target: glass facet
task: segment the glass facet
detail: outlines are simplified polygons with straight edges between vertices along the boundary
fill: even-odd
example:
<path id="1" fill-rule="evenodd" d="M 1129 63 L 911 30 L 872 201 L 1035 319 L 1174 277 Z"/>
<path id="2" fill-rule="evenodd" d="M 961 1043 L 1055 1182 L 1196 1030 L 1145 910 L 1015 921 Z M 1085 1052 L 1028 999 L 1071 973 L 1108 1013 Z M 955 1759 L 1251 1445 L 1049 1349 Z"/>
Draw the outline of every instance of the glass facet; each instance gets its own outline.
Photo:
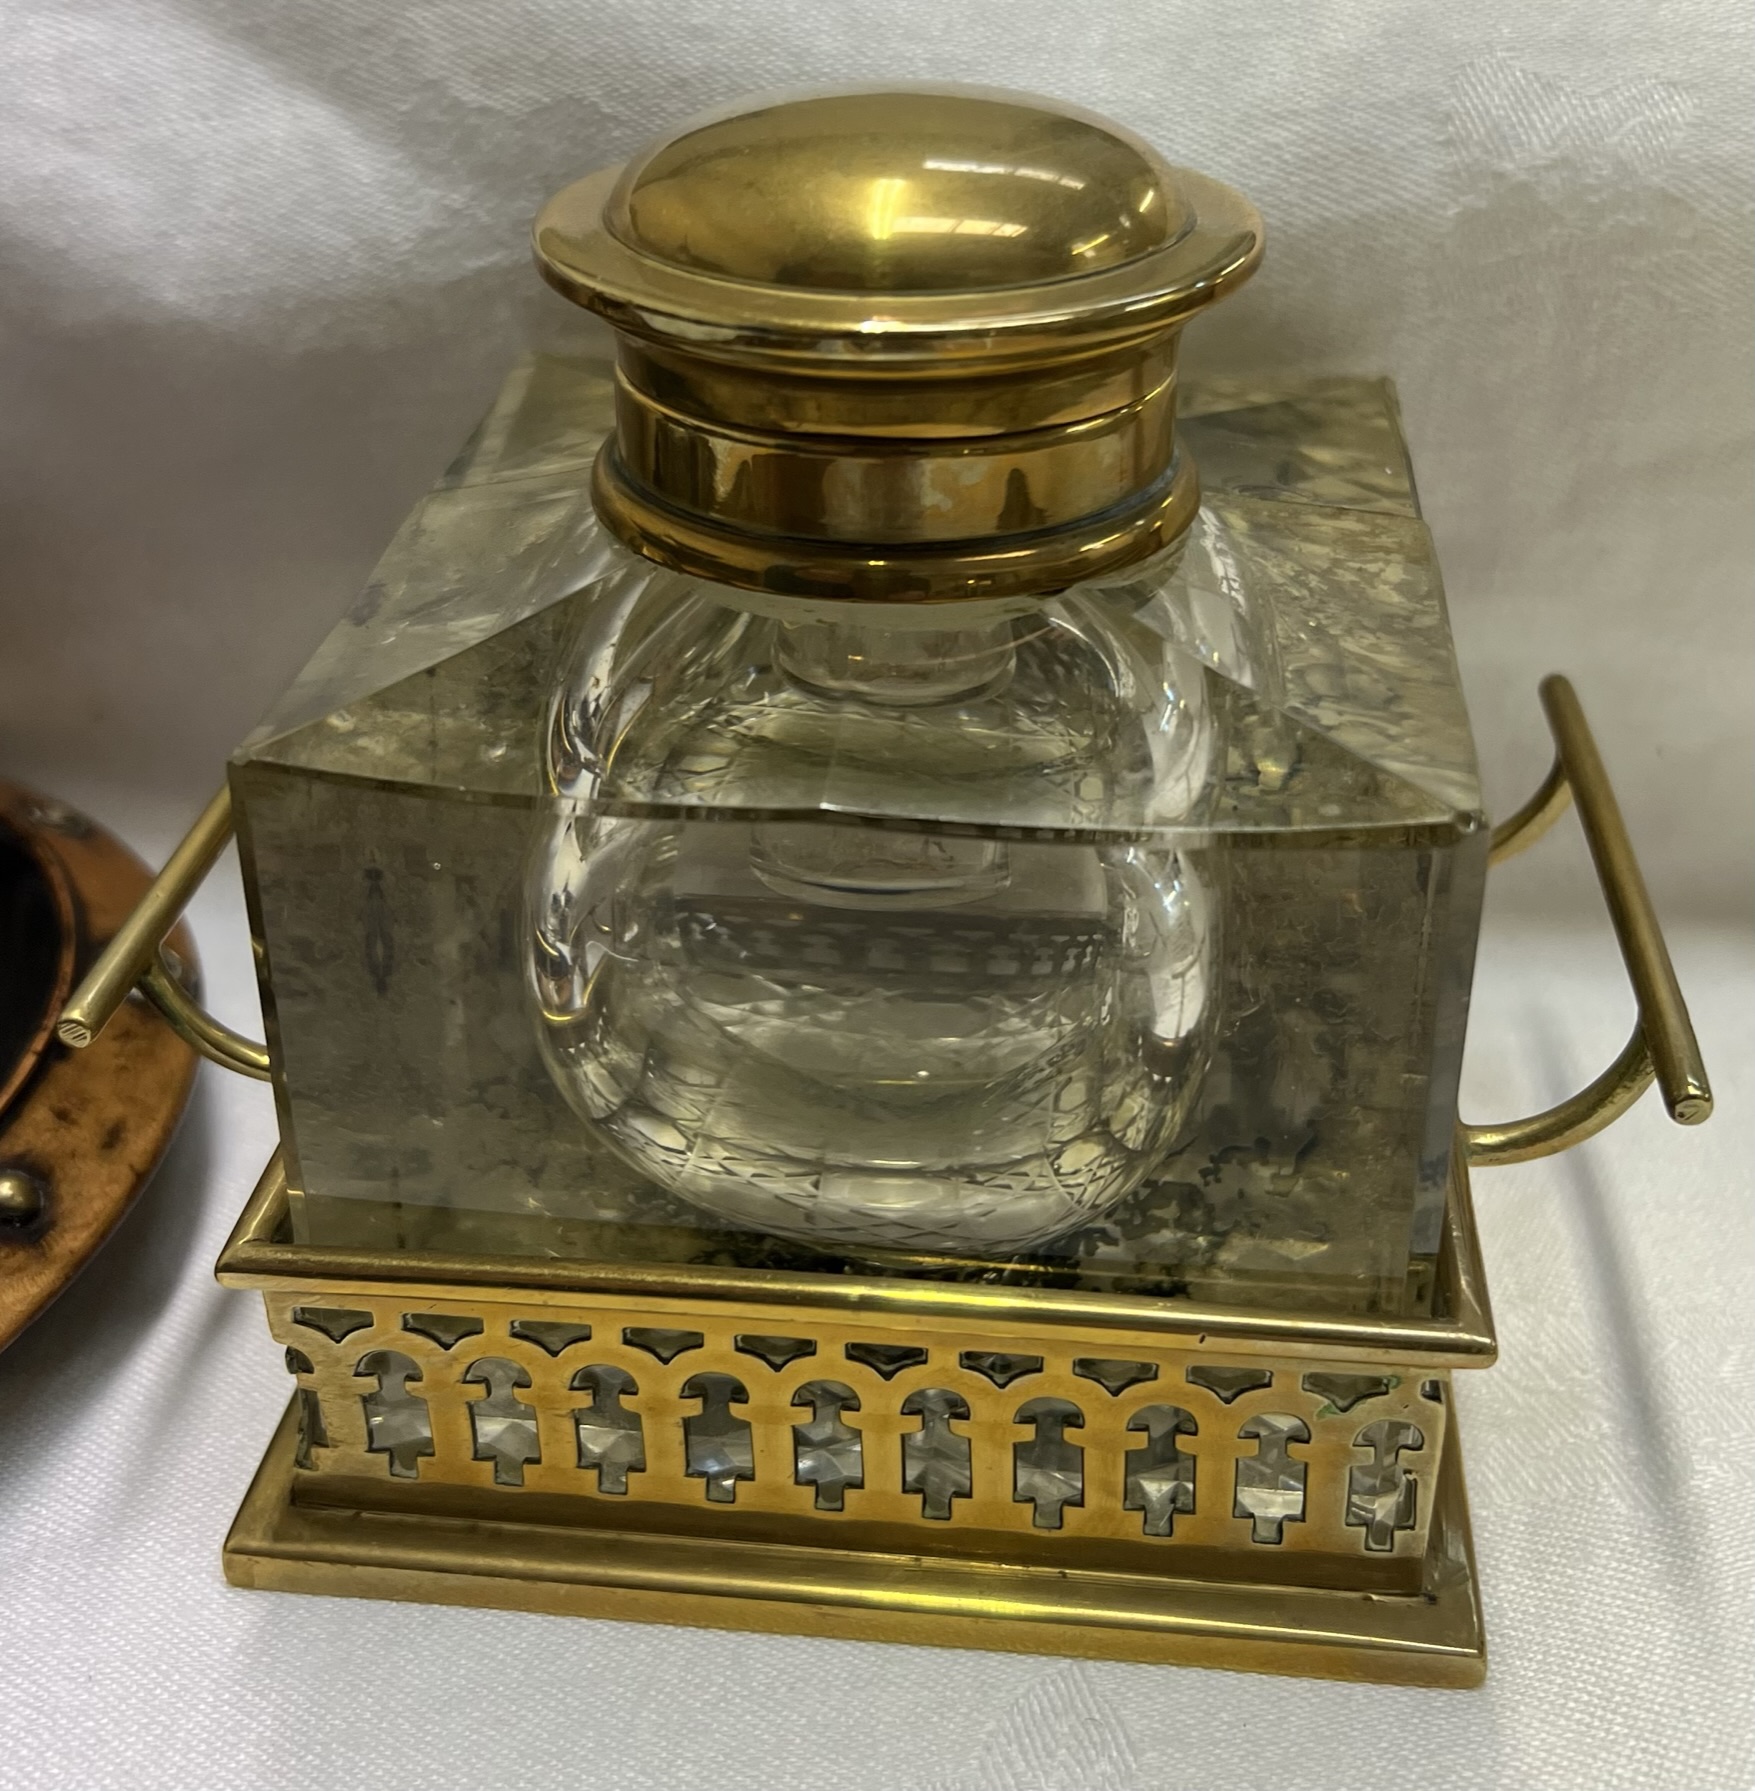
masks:
<path id="1" fill-rule="evenodd" d="M 872 605 L 806 601 L 706 584 L 636 558 L 597 527 L 586 487 L 590 459 L 611 423 L 611 370 L 597 361 L 533 358 L 393 545 L 364 596 L 232 765 L 298 1223 L 304 1241 L 981 1279 L 1359 1311 L 1420 1310 L 1438 1241 L 1487 837 L 1439 580 L 1387 383 L 1349 379 L 1190 388 L 1179 433 L 1202 470 L 1204 509 L 1182 544 L 1118 577 L 1008 604 Z"/>

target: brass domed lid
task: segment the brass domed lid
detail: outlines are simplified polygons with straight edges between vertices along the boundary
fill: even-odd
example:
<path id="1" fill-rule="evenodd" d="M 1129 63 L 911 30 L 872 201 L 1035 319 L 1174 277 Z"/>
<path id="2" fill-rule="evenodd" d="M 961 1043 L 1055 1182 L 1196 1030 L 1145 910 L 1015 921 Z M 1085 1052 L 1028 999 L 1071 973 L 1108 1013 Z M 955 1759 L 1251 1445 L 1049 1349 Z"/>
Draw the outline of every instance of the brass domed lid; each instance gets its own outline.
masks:
<path id="1" fill-rule="evenodd" d="M 538 216 L 534 248 L 544 277 L 566 296 L 602 314 L 622 334 L 617 436 L 599 461 L 595 496 L 608 526 L 650 557 L 729 583 L 822 596 L 924 600 L 1050 590 L 1152 552 L 1185 528 L 1197 502 L 1192 471 L 1174 458 L 1174 350 L 1180 324 L 1253 271 L 1263 237 L 1256 213 L 1226 186 L 1170 165 L 1124 128 L 1074 108 L 1008 92 L 943 88 L 853 92 L 756 102 L 690 125 L 632 160 L 563 189 Z"/>
<path id="2" fill-rule="evenodd" d="M 937 293 L 1039 285 L 1131 262 L 1185 238 L 1195 218 L 1168 169 L 1144 144 L 1086 117 L 998 99 L 970 99 L 950 108 L 939 95 L 900 93 L 821 99 L 750 113 L 688 133 L 651 151 L 623 174 L 606 208 L 606 226 L 622 245 L 668 265 L 731 280 L 848 293 Z M 769 195 L 809 190 L 810 207 L 776 207 Z"/>

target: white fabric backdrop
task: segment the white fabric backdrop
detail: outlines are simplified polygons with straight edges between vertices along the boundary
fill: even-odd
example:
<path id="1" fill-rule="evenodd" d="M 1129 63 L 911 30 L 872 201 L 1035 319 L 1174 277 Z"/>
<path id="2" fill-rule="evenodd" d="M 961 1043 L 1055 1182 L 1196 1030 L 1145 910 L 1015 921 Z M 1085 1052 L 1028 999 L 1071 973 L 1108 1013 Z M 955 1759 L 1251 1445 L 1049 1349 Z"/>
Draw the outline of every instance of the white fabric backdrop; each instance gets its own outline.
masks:
<path id="1" fill-rule="evenodd" d="M 130 767 L 135 776 L 200 789 L 357 588 L 403 511 L 449 457 L 522 340 L 570 314 L 528 269 L 526 226 L 544 195 L 705 106 L 772 85 L 893 78 L 961 79 L 1047 90 L 1104 110 L 1255 198 L 1270 224 L 1269 260 L 1255 282 L 1189 336 L 1197 365 L 1391 372 L 1400 380 L 1423 493 L 1439 540 L 1493 800 L 1519 801 L 1548 757 L 1532 685 L 1544 669 L 1572 670 L 1598 723 L 1663 901 L 1723 918 L 1750 900 L 1750 311 L 1751 10 L 1740 0 L 1332 0 L 1108 0 L 888 0 L 595 0 L 378 0 L 0 0 L 0 308 L 9 323 L 0 375 L 0 526 L 5 528 L 0 760 L 18 771 Z M 1529 881 L 1530 900 L 1558 909 L 1582 893 L 1558 873 Z"/>
<path id="2" fill-rule="evenodd" d="M 1755 956 L 1741 932 L 1750 896 L 1750 18 L 1737 0 L 1550 0 L 1122 3 L 743 0 L 354 4 L 343 0 L 0 0 L 0 767 L 69 795 L 161 853 L 243 734 L 351 596 L 406 507 L 443 464 L 520 346 L 567 323 L 526 266 L 527 218 L 559 182 L 742 90 L 807 82 L 944 77 L 1044 89 L 1107 111 L 1257 199 L 1272 233 L 1264 273 L 1190 338 L 1197 365 L 1392 372 L 1400 382 L 1496 807 L 1519 800 L 1547 761 L 1533 682 L 1556 665 L 1579 679 L 1677 943 L 1723 1103 L 1708 1132 L 1673 1134 L 1653 1106 L 1575 1157 L 1483 1178 L 1484 1221 L 1506 1358 L 1461 1398 L 1496 1666 L 1483 1694 L 1425 1694 L 227 1594 L 216 1548 L 286 1390 L 253 1302 L 215 1289 L 207 1269 L 271 1141 L 260 1093 L 206 1073 L 192 1120 L 141 1210 L 83 1283 L 0 1363 L 0 1785 L 36 1791 L 392 1783 L 1005 1791 L 1276 1785 L 1326 1791 L 1424 1774 L 1452 1786 L 1717 1791 L 1753 1784 L 1747 1662 L 1751 1497 L 1747 1139 Z M 1547 849 L 1503 880 L 1471 1046 L 1471 1109 L 1507 1113 L 1575 1087 L 1618 1043 L 1629 1009 L 1577 845 Z M 196 918 L 220 1002 L 242 1023 L 251 1009 L 241 918 L 223 868 Z M 1578 1440 L 1564 1473 L 1536 1468 L 1556 1430 Z"/>

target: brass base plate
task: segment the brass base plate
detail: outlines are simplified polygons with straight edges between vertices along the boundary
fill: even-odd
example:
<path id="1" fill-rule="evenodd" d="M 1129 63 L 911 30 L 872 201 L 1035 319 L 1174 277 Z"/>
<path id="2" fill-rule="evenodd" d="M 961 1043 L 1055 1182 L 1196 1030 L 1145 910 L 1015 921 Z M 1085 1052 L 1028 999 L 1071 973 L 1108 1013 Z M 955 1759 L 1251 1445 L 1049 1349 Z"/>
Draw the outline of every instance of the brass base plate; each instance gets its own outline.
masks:
<path id="1" fill-rule="evenodd" d="M 1461 1463 L 1453 1432 L 1433 1514 L 1424 1591 L 1415 1596 L 1196 1581 L 1136 1573 L 1070 1572 L 1003 1562 L 839 1550 L 301 1505 L 294 1502 L 296 1414 L 289 1406 L 223 1548 L 226 1577 L 235 1586 L 756 1631 L 1209 1667 L 1425 1686 L 1471 1687 L 1484 1677 L 1485 1653 Z"/>

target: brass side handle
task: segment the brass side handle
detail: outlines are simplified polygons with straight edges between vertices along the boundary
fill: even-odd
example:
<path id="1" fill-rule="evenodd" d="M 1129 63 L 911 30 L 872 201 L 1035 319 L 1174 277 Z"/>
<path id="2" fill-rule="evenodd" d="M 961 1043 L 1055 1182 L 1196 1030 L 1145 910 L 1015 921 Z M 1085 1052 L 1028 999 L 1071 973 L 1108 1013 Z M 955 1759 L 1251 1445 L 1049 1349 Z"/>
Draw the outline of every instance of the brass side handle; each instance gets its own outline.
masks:
<path id="1" fill-rule="evenodd" d="M 1520 1162 L 1557 1153 L 1597 1133 L 1631 1107 L 1655 1078 L 1672 1119 L 1683 1125 L 1701 1124 L 1712 1112 L 1712 1095 L 1699 1047 L 1660 927 L 1599 752 L 1571 682 L 1557 673 L 1542 680 L 1540 695 L 1555 742 L 1556 758 L 1547 778 L 1528 802 L 1493 831 L 1489 862 L 1497 864 L 1533 844 L 1575 803 L 1638 1006 L 1638 1018 L 1629 1042 L 1611 1066 L 1581 1091 L 1542 1113 L 1502 1124 L 1461 1125 L 1470 1165 L 1490 1166 Z"/>
<path id="2" fill-rule="evenodd" d="M 255 1079 L 270 1079 L 268 1049 L 234 1031 L 210 1014 L 183 988 L 162 943 L 233 833 L 229 788 L 220 789 L 63 1008 L 55 1031 L 62 1042 L 78 1050 L 90 1045 L 136 987 L 158 1009 L 178 1035 L 209 1060 Z"/>
<path id="3" fill-rule="evenodd" d="M 1536 842 L 1575 803 L 1638 1003 L 1638 1019 L 1630 1041 L 1613 1063 L 1584 1089 L 1542 1113 L 1506 1123 L 1461 1126 L 1469 1162 L 1480 1167 L 1516 1163 L 1559 1152 L 1597 1133 L 1633 1105 L 1655 1078 L 1673 1120 L 1688 1125 L 1702 1123 L 1713 1110 L 1710 1086 L 1683 996 L 1606 771 L 1573 687 L 1562 675 L 1545 678 L 1539 690 L 1557 748 L 1550 774 L 1527 803 L 1493 831 L 1489 863 L 1499 863 Z M 179 1035 L 210 1060 L 258 1080 L 270 1078 L 269 1052 L 212 1017 L 184 990 L 164 956 L 162 942 L 228 840 L 232 830 L 229 790 L 220 790 L 63 1009 L 56 1031 L 65 1044 L 88 1046 L 135 987 L 158 1007 Z"/>

